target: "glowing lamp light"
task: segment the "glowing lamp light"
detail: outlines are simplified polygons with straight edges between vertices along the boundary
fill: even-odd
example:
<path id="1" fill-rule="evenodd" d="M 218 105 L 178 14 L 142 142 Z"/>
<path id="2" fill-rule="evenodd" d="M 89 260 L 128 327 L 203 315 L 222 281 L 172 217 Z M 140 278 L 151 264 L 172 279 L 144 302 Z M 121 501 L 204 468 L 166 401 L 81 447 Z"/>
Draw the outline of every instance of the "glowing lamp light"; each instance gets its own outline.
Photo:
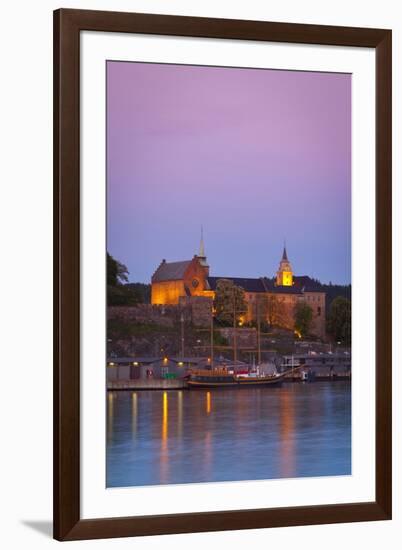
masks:
<path id="1" fill-rule="evenodd" d="M 115 365 L 115 363 L 111 362 L 107 365 L 110 367 L 116 366 Z"/>
<path id="2" fill-rule="evenodd" d="M 179 366 L 183 366 L 183 362 L 181 361 L 179 362 L 178 363 Z"/>
<path id="3" fill-rule="evenodd" d="M 134 366 L 138 366 L 138 362 L 136 360 L 133 364 Z"/>
<path id="4" fill-rule="evenodd" d="M 166 357 L 164 357 L 163 360 L 164 363 L 167 363 L 168 362 L 168 358 Z"/>
<path id="5" fill-rule="evenodd" d="M 210 363 L 211 361 L 211 357 L 208 357 L 207 362 Z"/>

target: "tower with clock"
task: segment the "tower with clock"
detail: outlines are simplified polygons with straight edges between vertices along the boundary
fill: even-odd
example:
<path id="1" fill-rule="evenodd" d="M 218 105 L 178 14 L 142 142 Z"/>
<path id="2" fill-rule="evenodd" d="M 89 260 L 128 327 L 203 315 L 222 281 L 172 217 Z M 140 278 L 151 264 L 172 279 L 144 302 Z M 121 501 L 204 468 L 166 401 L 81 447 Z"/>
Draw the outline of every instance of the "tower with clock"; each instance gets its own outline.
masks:
<path id="1" fill-rule="evenodd" d="M 283 253 L 277 273 L 276 278 L 276 286 L 293 286 L 293 271 L 290 263 L 287 256 L 286 245 L 284 245 Z"/>

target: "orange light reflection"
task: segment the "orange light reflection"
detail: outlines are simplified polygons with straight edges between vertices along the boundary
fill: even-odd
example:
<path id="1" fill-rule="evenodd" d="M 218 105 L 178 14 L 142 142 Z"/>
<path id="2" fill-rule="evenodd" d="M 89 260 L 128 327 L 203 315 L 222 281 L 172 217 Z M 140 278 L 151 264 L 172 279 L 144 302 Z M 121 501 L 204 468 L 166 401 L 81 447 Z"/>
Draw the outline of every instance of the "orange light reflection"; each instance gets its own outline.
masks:
<path id="1" fill-rule="evenodd" d="M 211 393 L 208 391 L 206 394 L 206 413 L 209 414 L 211 413 Z"/>

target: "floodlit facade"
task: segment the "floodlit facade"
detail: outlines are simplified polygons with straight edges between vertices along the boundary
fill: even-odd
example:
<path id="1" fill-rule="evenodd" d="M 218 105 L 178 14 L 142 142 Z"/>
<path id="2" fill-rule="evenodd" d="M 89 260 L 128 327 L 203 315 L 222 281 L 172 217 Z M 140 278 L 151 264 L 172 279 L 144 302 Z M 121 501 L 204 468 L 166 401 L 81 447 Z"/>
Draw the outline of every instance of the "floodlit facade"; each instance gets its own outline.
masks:
<path id="1" fill-rule="evenodd" d="M 322 290 L 320 284 L 307 276 L 295 276 L 287 254 L 286 245 L 284 247 L 275 280 L 267 277 L 247 278 L 210 276 L 210 269 L 205 252 L 203 237 L 201 235 L 200 252 L 189 261 L 167 262 L 164 258 L 151 278 L 152 287 L 151 302 L 155 305 L 177 305 L 191 301 L 192 297 L 205 297 L 211 301 L 214 297 L 219 280 L 225 279 L 240 287 L 244 290 L 247 304 L 247 311 L 242 322 L 254 321 L 259 316 L 260 320 L 264 320 L 270 324 L 294 330 L 294 311 L 298 302 L 304 302 L 310 306 L 313 313 L 312 332 L 321 338 L 325 338 L 325 294 Z"/>

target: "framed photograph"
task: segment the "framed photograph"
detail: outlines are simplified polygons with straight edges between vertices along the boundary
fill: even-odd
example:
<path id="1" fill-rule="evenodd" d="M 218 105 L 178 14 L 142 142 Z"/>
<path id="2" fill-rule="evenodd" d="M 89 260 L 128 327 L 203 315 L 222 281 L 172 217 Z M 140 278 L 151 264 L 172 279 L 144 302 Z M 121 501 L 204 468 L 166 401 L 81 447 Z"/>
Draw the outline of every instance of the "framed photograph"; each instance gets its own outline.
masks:
<path id="1" fill-rule="evenodd" d="M 60 9 L 54 15 L 54 537 L 68 540 L 391 519 L 391 30 Z"/>

